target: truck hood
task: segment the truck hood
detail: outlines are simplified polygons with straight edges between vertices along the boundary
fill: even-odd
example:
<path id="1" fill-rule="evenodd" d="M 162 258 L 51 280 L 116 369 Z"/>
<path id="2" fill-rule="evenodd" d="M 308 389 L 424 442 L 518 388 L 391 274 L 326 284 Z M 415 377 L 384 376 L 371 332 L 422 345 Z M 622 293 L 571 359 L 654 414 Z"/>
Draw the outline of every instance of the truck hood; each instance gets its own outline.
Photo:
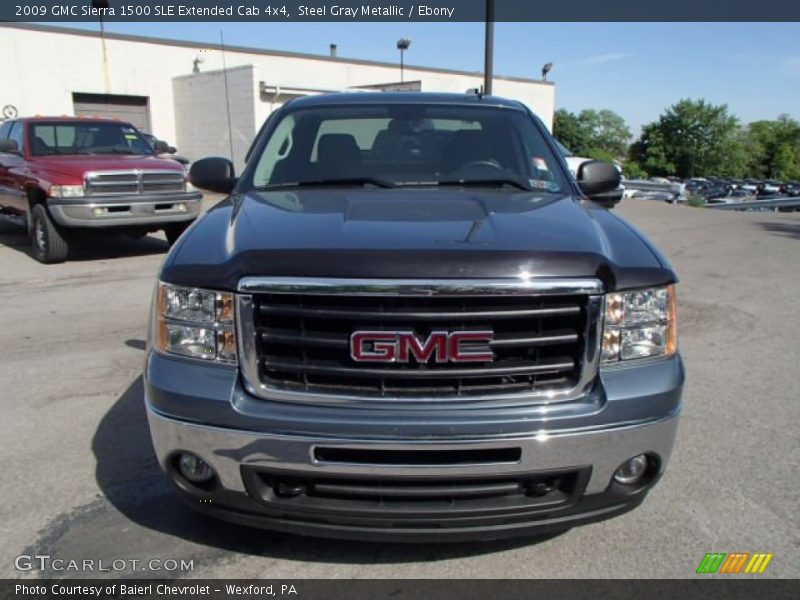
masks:
<path id="1" fill-rule="evenodd" d="M 667 263 L 636 230 L 612 213 L 584 199 L 552 194 L 450 188 L 400 189 L 327 189 L 253 192 L 225 200 L 199 220 L 168 256 L 162 269 L 162 279 L 173 283 L 233 290 L 241 277 L 250 275 L 319 277 L 416 278 L 599 277 L 609 289 L 668 283 L 676 279 Z"/>
<path id="2" fill-rule="evenodd" d="M 174 161 L 153 156 L 99 155 L 66 155 L 54 157 L 49 156 L 35 158 L 31 163 L 32 172 L 46 172 L 61 175 L 74 180 L 76 184 L 83 180 L 84 173 L 92 171 L 135 170 L 166 170 L 182 172 L 182 166 Z"/>

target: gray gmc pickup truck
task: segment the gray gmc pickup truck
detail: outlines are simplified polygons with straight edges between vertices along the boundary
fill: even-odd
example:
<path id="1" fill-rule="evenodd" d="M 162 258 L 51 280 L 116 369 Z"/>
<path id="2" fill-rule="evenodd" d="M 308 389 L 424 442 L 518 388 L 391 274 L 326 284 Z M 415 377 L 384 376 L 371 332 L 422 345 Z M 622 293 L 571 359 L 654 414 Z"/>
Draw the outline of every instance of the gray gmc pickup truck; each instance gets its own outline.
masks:
<path id="1" fill-rule="evenodd" d="M 639 505 L 664 472 L 676 435 L 684 375 L 676 341 L 675 274 L 663 256 L 640 233 L 601 204 L 620 181 L 614 165 L 596 161 L 583 163 L 573 179 L 544 125 L 521 103 L 488 96 L 415 93 L 319 95 L 291 101 L 272 114 L 259 132 L 239 178 L 226 158 L 207 158 L 194 163 L 189 179 L 199 188 L 230 194 L 184 232 L 163 263 L 154 297 L 145 373 L 145 402 L 157 458 L 183 500 L 199 511 L 238 523 L 316 536 L 397 541 L 456 541 L 545 533 L 616 516 Z"/>

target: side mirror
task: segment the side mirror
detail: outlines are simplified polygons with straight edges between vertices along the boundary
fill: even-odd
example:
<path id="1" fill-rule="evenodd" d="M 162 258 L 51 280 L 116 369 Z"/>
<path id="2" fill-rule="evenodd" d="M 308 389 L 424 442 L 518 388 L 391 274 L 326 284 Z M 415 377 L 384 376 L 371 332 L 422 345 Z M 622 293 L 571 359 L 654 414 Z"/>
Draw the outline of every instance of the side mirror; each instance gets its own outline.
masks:
<path id="1" fill-rule="evenodd" d="M 237 182 L 233 163 L 228 159 L 220 157 L 209 157 L 197 161 L 193 163 L 190 169 L 189 176 L 190 181 L 195 187 L 213 192 L 228 194 L 232 191 Z"/>
<path id="2" fill-rule="evenodd" d="M 0 153 L 19 154 L 19 148 L 16 141 L 11 139 L 0 140 Z"/>
<path id="3" fill-rule="evenodd" d="M 608 208 L 614 207 L 620 200 L 622 195 L 620 189 L 621 175 L 614 164 L 606 161 L 590 160 L 579 165 L 576 178 L 579 186 L 585 195 L 594 201 Z"/>
<path id="4" fill-rule="evenodd" d="M 153 144 L 153 148 L 156 153 L 159 154 L 169 153 L 170 146 L 165 142 L 160 140 L 156 140 Z"/>

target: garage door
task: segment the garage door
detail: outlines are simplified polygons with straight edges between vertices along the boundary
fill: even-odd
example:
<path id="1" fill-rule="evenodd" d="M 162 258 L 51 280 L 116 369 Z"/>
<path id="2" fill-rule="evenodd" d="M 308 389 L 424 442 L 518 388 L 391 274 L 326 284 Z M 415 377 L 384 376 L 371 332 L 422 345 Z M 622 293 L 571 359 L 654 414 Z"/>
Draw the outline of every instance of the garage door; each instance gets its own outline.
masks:
<path id="1" fill-rule="evenodd" d="M 151 133 L 149 113 L 149 98 L 140 96 L 73 93 L 74 112 L 76 116 L 94 116 L 114 118 L 129 122 L 139 129 L 145 132 Z"/>

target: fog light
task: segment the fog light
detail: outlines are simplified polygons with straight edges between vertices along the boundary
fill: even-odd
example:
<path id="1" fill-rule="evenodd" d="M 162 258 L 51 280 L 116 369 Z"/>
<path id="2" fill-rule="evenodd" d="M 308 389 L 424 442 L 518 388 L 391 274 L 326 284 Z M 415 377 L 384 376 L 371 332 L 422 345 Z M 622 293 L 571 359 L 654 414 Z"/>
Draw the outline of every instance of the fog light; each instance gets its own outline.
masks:
<path id="1" fill-rule="evenodd" d="M 631 458 L 618 468 L 614 475 L 614 480 L 622 484 L 633 484 L 639 482 L 644 476 L 647 470 L 648 460 L 646 455 L 640 454 Z"/>
<path id="2" fill-rule="evenodd" d="M 186 204 L 181 202 L 182 203 L 177 203 L 175 206 L 176 210 L 180 212 L 186 212 L 187 210 L 187 206 Z"/>
<path id="3" fill-rule="evenodd" d="M 106 207 L 94 207 L 92 212 L 95 217 L 105 216 L 108 212 Z"/>
<path id="4" fill-rule="evenodd" d="M 207 463 L 197 456 L 189 453 L 184 453 L 179 456 L 178 467 L 181 475 L 191 482 L 196 483 L 203 483 L 211 480 L 214 476 L 214 471 Z"/>

